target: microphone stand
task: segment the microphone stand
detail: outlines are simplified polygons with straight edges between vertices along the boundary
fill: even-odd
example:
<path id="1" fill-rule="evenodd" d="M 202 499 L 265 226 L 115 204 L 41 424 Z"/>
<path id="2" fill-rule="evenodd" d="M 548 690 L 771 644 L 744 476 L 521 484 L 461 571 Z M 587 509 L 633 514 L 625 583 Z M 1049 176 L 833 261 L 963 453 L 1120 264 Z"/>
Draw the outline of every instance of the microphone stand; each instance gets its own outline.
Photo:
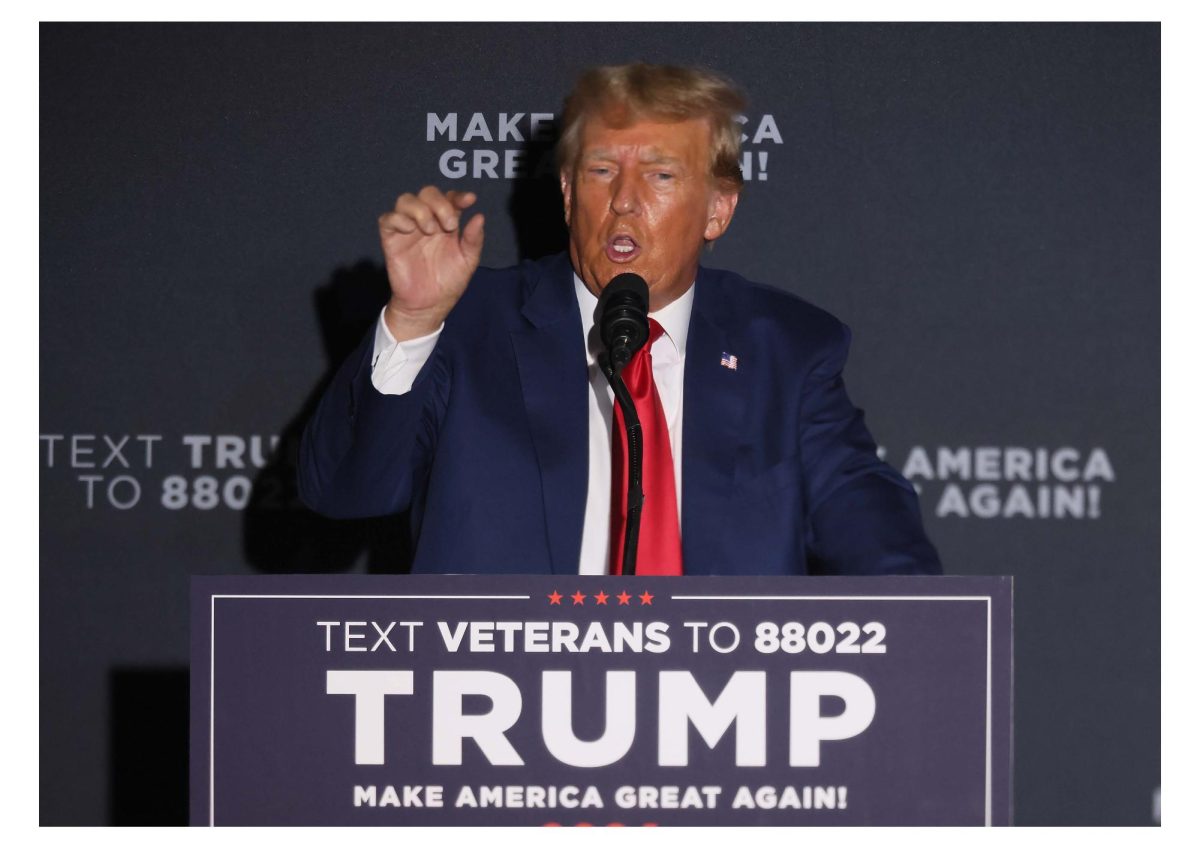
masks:
<path id="1" fill-rule="evenodd" d="M 635 407 L 619 371 L 613 368 L 607 352 L 603 352 L 599 357 L 599 363 L 621 409 L 627 437 L 628 450 L 627 454 L 628 468 L 627 509 L 621 575 L 633 576 L 635 572 L 640 521 L 644 498 L 641 483 L 642 449 L 642 429 Z"/>

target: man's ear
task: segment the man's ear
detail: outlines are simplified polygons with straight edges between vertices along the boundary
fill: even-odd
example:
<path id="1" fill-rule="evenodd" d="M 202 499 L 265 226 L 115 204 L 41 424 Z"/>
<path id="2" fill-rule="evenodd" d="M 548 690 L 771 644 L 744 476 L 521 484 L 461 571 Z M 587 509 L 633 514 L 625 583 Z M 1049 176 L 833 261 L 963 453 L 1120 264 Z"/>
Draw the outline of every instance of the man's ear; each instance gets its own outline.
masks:
<path id="1" fill-rule="evenodd" d="M 711 242 L 723 235 L 731 221 L 739 199 L 739 193 L 735 191 L 729 192 L 717 188 L 712 191 L 708 210 L 709 214 L 704 233 L 705 240 Z"/>
<path id="2" fill-rule="evenodd" d="M 564 215 L 566 223 L 569 228 L 571 220 L 571 202 L 572 198 L 571 185 L 571 173 L 565 168 L 560 171 L 560 186 L 563 199 Z"/>

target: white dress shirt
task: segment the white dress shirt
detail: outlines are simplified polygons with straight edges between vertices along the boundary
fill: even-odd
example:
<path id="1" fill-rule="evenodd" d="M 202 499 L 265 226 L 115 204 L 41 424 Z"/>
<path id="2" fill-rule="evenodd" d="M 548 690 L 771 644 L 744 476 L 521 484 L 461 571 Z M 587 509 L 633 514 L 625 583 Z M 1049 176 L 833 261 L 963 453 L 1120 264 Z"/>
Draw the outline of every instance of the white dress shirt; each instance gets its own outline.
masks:
<path id="1" fill-rule="evenodd" d="M 588 487 L 578 573 L 599 575 L 608 573 L 611 490 L 611 441 L 613 394 L 596 360 L 601 347 L 593 319 L 597 300 L 576 274 L 574 283 L 584 334 L 590 386 L 588 439 L 589 443 Z M 667 422 L 674 469 L 677 506 L 682 504 L 682 422 L 685 350 L 694 294 L 694 283 L 685 293 L 663 309 L 650 314 L 665 330 L 651 348 L 654 378 Z M 403 394 L 409 392 L 418 373 L 431 354 L 445 324 L 432 334 L 404 342 L 397 342 L 391 334 L 382 313 L 376 327 L 372 364 L 372 383 L 379 392 L 386 394 Z"/>

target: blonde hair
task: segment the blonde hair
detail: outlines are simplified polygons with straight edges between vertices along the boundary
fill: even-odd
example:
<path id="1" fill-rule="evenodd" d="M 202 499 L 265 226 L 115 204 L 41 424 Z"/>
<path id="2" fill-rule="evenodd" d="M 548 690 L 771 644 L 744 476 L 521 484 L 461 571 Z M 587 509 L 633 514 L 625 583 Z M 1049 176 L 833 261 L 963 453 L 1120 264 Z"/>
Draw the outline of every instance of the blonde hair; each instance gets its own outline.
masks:
<path id="1" fill-rule="evenodd" d="M 707 69 L 635 63 L 619 66 L 602 66 L 589 69 L 582 74 L 564 104 L 561 133 L 557 147 L 559 168 L 571 172 L 578 157 L 583 124 L 588 117 L 601 116 L 611 127 L 623 128 L 643 118 L 654 118 L 670 122 L 707 117 L 711 128 L 711 175 L 723 191 L 739 192 L 744 184 L 739 163 L 741 128 L 735 119 L 745 108 L 745 99 L 730 81 Z"/>

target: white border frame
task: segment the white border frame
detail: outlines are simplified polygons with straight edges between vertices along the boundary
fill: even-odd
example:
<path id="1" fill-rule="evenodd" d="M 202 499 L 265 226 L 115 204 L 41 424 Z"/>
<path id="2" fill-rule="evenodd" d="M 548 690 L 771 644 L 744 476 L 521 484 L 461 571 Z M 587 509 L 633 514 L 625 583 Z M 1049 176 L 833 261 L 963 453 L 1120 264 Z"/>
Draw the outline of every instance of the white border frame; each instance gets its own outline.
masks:
<path id="1" fill-rule="evenodd" d="M 981 601 L 986 603 L 986 680 L 985 705 L 984 827 L 992 827 L 992 735 L 992 660 L 993 646 L 992 597 L 988 595 L 977 596 L 923 595 L 668 595 L 674 601 L 893 601 Z M 215 608 L 217 599 L 244 599 L 263 600 L 309 599 L 338 600 L 349 599 L 376 600 L 530 600 L 533 595 L 528 595 L 364 594 L 210 594 L 209 671 L 209 757 L 208 765 L 209 827 L 215 826 Z"/>

